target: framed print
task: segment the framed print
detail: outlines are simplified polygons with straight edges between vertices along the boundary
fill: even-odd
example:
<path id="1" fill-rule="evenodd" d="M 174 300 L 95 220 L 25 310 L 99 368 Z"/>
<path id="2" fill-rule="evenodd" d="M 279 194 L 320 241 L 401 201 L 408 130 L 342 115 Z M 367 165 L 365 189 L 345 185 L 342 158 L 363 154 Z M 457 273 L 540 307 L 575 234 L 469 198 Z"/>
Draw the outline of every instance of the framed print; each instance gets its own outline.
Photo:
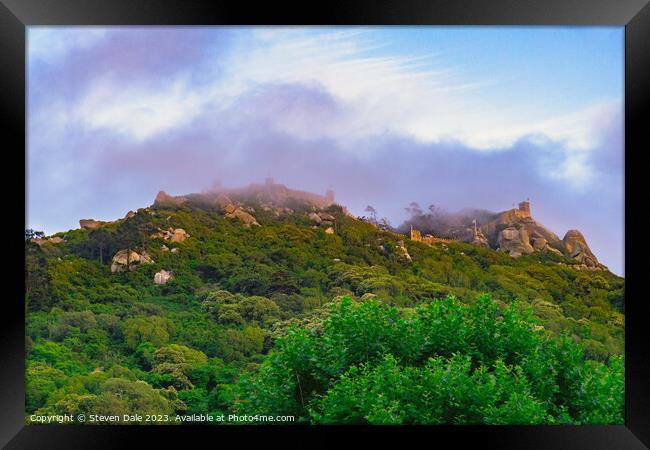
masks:
<path id="1" fill-rule="evenodd" d="M 130 445 L 135 437 L 185 445 L 199 434 L 214 439 L 265 436 L 282 443 L 296 438 L 337 442 L 354 432 L 381 439 L 444 439 L 485 448 L 646 448 L 650 440 L 647 337 L 642 286 L 644 206 L 641 156 L 648 141 L 642 115 L 647 111 L 650 7 L 643 1 L 354 2 L 294 8 L 226 2 L 133 1 L 128 3 L 4 0 L 1 8 L 2 88 L 8 174 L 24 175 L 24 184 L 7 177 L 7 212 L 13 231 L 25 232 L 23 243 L 12 232 L 9 265 L 22 273 L 8 277 L 3 329 L 2 442 L 8 448 L 112 448 Z"/>

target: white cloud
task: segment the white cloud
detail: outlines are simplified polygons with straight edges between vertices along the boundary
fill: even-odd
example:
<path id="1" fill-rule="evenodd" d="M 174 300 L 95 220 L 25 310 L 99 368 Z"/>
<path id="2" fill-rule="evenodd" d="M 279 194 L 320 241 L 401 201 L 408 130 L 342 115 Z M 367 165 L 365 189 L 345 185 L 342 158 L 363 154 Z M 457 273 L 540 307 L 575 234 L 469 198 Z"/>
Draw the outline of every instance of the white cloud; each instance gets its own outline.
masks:
<path id="1" fill-rule="evenodd" d="M 183 126 L 200 115 L 203 102 L 200 93 L 193 90 L 186 80 L 179 78 L 171 81 L 162 87 L 120 84 L 113 78 L 98 80 L 93 84 L 88 93 L 75 109 L 75 120 L 82 124 L 89 130 L 107 130 L 141 141 Z"/>
<path id="2" fill-rule="evenodd" d="M 546 175 L 565 181 L 579 189 L 594 180 L 588 154 L 600 144 L 603 117 L 613 117 L 622 107 L 620 99 L 606 100 L 552 117 L 530 104 L 517 104 L 517 99 L 503 98 L 497 103 L 486 98 L 491 86 L 509 81 L 490 79 L 489 74 L 483 74 L 481 80 L 469 79 L 461 68 L 444 66 L 441 55 L 389 55 L 372 52 L 385 44 L 375 40 L 371 29 L 347 30 L 316 35 L 299 29 L 285 29 L 280 31 L 266 30 L 260 33 L 228 63 L 231 71 L 227 84 L 230 92 L 243 92 L 252 85 L 279 82 L 318 83 L 344 104 L 346 113 L 311 128 L 291 127 L 294 122 L 284 123 L 281 116 L 276 121 L 283 131 L 304 137 L 324 136 L 346 142 L 363 139 L 387 132 L 410 136 L 424 143 L 434 143 L 446 139 L 456 140 L 476 150 L 491 151 L 510 147 L 519 140 L 533 136 L 543 137 L 561 145 L 564 150 L 564 160 Z"/>
<path id="3" fill-rule="evenodd" d="M 247 28 L 228 55 L 214 55 L 218 69 L 212 83 L 195 85 L 188 81 L 191 67 L 183 74 L 155 85 L 130 84 L 128 80 L 118 80 L 106 77 L 95 80 L 83 99 L 57 116 L 61 122 L 78 124 L 90 131 L 107 130 L 140 142 L 184 127 L 206 111 L 226 109 L 239 99 L 265 85 L 281 83 L 296 83 L 320 87 L 332 96 L 340 107 L 335 114 L 319 116 L 314 119 L 300 116 L 312 112 L 292 109 L 271 110 L 275 126 L 285 133 L 304 139 L 328 138 L 343 143 L 342 147 L 361 151 L 360 146 L 349 144 L 387 133 L 410 136 L 421 142 L 432 143 L 451 138 L 479 151 L 492 151 L 510 147 L 523 137 L 537 143 L 547 138 L 561 144 L 565 152 L 563 163 L 548 172 L 547 176 L 570 181 L 574 186 L 583 186 L 593 180 L 588 153 L 598 145 L 600 119 L 622 107 L 620 101 L 606 101 L 550 118 L 529 105 L 518 105 L 508 98 L 503 98 L 500 103 L 486 100 L 490 87 L 508 80 L 492 80 L 487 73 L 479 80 L 468 78 L 461 68 L 445 66 L 441 54 L 413 55 L 391 55 L 381 50 L 388 44 L 377 39 L 371 28 L 318 31 L 308 28 Z M 54 58 L 72 50 L 92 45 L 102 38 L 106 29 L 87 28 L 70 30 L 30 29 L 30 50 L 34 57 Z"/>
<path id="4" fill-rule="evenodd" d="M 310 30 L 290 29 L 265 29 L 253 33 L 253 37 L 227 63 L 227 92 L 241 93 L 259 84 L 283 82 L 318 83 L 342 102 L 351 113 L 336 123 L 324 124 L 322 129 L 311 130 L 315 137 L 321 133 L 342 139 L 363 138 L 386 131 L 409 135 L 423 142 L 436 142 L 450 137 L 476 149 L 490 150 L 509 146 L 522 137 L 533 134 L 543 134 L 554 140 L 562 142 L 569 148 L 579 150 L 594 147 L 596 138 L 593 120 L 603 109 L 621 107 L 619 102 L 607 102 L 555 117 L 548 117 L 527 105 L 512 104 L 515 100 L 505 97 L 500 105 L 486 100 L 484 94 L 492 86 L 509 80 L 491 80 L 489 74 L 483 74 L 481 80 L 469 79 L 460 68 L 444 66 L 440 55 L 390 55 L 373 53 L 385 44 L 374 39 L 371 29 L 333 31 L 315 35 Z"/>

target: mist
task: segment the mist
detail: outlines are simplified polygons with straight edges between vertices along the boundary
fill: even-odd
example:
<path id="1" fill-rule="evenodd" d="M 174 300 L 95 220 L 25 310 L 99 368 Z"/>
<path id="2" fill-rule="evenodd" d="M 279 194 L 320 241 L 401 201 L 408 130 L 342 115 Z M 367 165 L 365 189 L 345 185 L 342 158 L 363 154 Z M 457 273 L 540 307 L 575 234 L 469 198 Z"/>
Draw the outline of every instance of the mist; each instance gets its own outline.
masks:
<path id="1" fill-rule="evenodd" d="M 403 223 L 396 228 L 399 233 L 407 234 L 412 227 L 425 234 L 430 234 L 439 237 L 448 237 L 450 229 L 469 226 L 475 220 L 479 226 L 495 218 L 496 214 L 490 211 L 484 210 L 467 208 L 455 212 L 451 212 L 431 204 L 425 210 L 416 202 L 413 202 L 405 209 L 409 216 Z"/>

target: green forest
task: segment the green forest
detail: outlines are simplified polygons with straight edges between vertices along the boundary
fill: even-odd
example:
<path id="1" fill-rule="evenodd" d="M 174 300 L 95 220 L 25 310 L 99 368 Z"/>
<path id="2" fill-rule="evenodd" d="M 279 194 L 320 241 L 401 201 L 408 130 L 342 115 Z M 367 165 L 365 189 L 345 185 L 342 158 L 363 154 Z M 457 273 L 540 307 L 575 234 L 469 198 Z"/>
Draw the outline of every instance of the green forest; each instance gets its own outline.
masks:
<path id="1" fill-rule="evenodd" d="M 313 206 L 296 203 L 289 213 L 279 213 L 251 200 L 246 204 L 260 226 L 248 226 L 207 203 L 191 201 L 178 205 L 155 205 L 93 230 L 78 229 L 56 234 L 65 241 L 36 243 L 32 229 L 26 235 L 26 416 L 73 414 L 230 415 L 288 415 L 298 424 L 622 424 L 624 416 L 624 279 L 604 270 L 577 270 L 569 257 L 537 252 L 517 259 L 495 250 L 457 242 L 428 246 L 346 214 L 343 208 L 334 204 L 322 210 L 334 219 L 331 234 L 308 219 Z M 146 252 L 153 261 L 125 271 L 111 271 L 111 260 L 119 250 Z M 184 229 L 190 237 L 173 243 L 155 232 L 171 228 Z M 163 269 L 174 275 L 164 284 L 154 284 L 154 275 Z M 405 258 L 399 241 L 404 241 L 411 259 Z"/>

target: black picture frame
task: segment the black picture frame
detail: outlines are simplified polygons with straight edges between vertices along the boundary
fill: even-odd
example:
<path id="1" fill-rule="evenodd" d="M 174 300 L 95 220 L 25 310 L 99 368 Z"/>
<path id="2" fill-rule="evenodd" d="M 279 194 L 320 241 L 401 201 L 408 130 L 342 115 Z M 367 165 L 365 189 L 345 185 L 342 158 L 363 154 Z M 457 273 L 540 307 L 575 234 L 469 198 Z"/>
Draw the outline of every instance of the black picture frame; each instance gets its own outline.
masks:
<path id="1" fill-rule="evenodd" d="M 644 123 L 650 101 L 650 8 L 647 0 L 439 0 L 383 0 L 312 2 L 295 5 L 268 2 L 172 0 L 0 0 L 0 119 L 6 144 L 3 159 L 5 169 L 3 197 L 9 214 L 3 214 L 11 231 L 5 239 L 17 256 L 9 261 L 18 274 L 5 278 L 1 316 L 7 321 L 0 329 L 2 381 L 0 385 L 0 444 L 9 448 L 114 448 L 134 445 L 132 439 L 144 437 L 146 446 L 153 446 L 151 439 L 162 439 L 168 444 L 178 441 L 189 447 L 202 434 L 209 433 L 211 442 L 221 445 L 226 434 L 246 441 L 252 436 L 262 433 L 285 442 L 338 443 L 342 435 L 360 431 L 365 438 L 395 438 L 407 446 L 417 438 L 433 446 L 451 438 L 455 448 L 469 442 L 480 448 L 619 449 L 642 449 L 650 445 L 650 342 L 642 292 L 645 265 L 635 263 L 634 258 L 644 251 L 643 244 L 635 243 L 635 237 L 644 234 L 643 165 L 640 160 L 648 149 L 648 132 Z M 20 265 L 25 251 L 19 234 L 24 234 L 24 196 L 19 179 L 25 173 L 26 136 L 25 132 L 26 94 L 25 61 L 26 27 L 34 25 L 219 25 L 223 24 L 254 25 L 258 24 L 297 25 L 322 24 L 373 25 L 608 25 L 625 26 L 625 233 L 627 237 L 625 249 L 626 285 L 626 405 L 625 426 L 498 426 L 376 427 L 255 427 L 186 427 L 66 426 L 24 425 L 24 307 Z M 18 181 L 6 175 L 17 174 Z"/>

